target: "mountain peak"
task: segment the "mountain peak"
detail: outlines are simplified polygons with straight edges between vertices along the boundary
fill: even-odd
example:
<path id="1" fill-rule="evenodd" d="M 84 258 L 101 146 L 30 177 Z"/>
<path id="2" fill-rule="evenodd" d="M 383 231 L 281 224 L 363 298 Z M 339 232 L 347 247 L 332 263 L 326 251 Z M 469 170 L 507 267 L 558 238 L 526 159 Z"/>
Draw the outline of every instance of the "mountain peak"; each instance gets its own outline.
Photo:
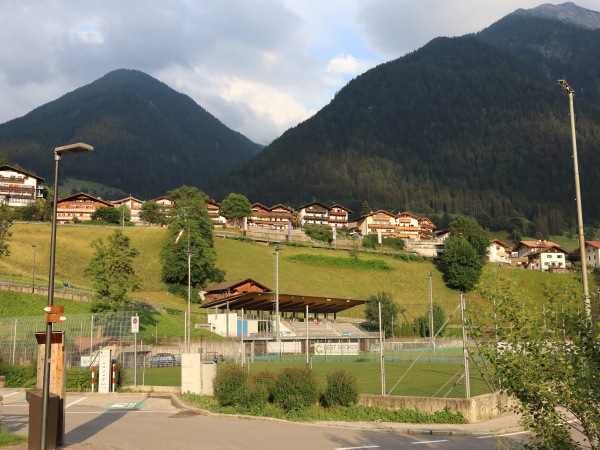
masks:
<path id="1" fill-rule="evenodd" d="M 600 29 L 600 12 L 595 11 L 583 8 L 572 2 L 568 2 L 559 5 L 547 4 L 543 4 L 531 9 L 518 9 L 515 14 L 520 15 L 524 15 L 556 20 L 589 29 Z"/>

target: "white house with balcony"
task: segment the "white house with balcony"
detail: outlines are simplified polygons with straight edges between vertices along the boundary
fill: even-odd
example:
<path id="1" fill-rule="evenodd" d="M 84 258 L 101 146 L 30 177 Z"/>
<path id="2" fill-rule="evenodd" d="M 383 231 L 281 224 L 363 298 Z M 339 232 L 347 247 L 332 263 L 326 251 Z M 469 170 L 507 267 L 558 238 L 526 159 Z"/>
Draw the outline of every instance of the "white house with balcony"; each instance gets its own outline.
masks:
<path id="1" fill-rule="evenodd" d="M 512 247 L 501 240 L 495 239 L 489 244 L 487 252 L 487 258 L 489 262 L 500 264 L 508 264 L 510 261 Z"/>
<path id="2" fill-rule="evenodd" d="M 11 207 L 22 207 L 27 206 L 35 202 L 35 200 L 43 197 L 44 178 L 39 177 L 35 175 L 8 165 L 0 165 L 0 201 L 5 204 Z"/>
<path id="3" fill-rule="evenodd" d="M 540 271 L 551 271 L 563 269 L 566 269 L 566 252 L 556 245 L 537 251 L 527 254 L 528 262 L 528 268 Z"/>
<path id="4" fill-rule="evenodd" d="M 586 266 L 589 268 L 593 268 L 595 269 L 600 268 L 600 241 L 585 241 L 585 250 Z"/>

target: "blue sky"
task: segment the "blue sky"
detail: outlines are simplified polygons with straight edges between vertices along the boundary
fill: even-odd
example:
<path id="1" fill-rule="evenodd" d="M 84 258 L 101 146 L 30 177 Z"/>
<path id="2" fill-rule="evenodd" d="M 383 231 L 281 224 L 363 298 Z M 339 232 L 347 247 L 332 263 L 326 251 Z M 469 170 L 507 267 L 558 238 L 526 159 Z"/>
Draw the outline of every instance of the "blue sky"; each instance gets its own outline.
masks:
<path id="1" fill-rule="evenodd" d="M 545 2 L 526 0 L 139 0 L 79 0 L 30 0 L 12 1 L 0 0 L 0 123 L 22 116 L 37 107 L 120 68 L 141 70 L 186 94 L 228 126 L 261 144 L 267 144 L 286 130 L 305 120 L 328 103 L 348 81 L 378 64 L 398 58 L 439 36 L 457 36 L 479 31 L 519 8 L 530 9 Z M 600 7 L 597 0 L 577 0 L 579 6 L 597 11 Z"/>

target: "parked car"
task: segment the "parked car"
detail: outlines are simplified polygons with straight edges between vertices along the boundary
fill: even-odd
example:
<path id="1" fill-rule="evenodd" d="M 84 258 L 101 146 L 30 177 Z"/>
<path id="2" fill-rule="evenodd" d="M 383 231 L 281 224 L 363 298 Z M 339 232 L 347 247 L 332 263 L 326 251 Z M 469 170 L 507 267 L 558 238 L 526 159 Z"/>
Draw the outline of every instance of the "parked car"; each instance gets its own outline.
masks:
<path id="1" fill-rule="evenodd" d="M 149 363 L 150 367 L 160 367 L 177 366 L 181 366 L 181 356 L 176 356 L 171 353 L 159 353 L 149 358 Z"/>

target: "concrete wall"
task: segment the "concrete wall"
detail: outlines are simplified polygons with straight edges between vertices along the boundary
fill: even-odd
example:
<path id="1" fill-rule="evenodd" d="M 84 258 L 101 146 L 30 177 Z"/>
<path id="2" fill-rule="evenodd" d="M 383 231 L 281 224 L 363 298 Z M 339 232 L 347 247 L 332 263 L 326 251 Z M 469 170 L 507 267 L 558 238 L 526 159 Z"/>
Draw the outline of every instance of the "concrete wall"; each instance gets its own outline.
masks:
<path id="1" fill-rule="evenodd" d="M 460 413 L 471 423 L 475 423 L 503 416 L 509 413 L 508 409 L 514 405 L 514 400 L 504 394 L 498 393 L 494 393 L 472 397 L 469 399 L 458 399 L 419 397 L 388 396 L 368 395 L 361 394 L 359 398 L 359 404 L 367 406 L 375 406 L 383 408 L 396 409 L 411 409 L 430 413 L 434 413 L 442 410 L 447 407 L 454 413 Z"/>

